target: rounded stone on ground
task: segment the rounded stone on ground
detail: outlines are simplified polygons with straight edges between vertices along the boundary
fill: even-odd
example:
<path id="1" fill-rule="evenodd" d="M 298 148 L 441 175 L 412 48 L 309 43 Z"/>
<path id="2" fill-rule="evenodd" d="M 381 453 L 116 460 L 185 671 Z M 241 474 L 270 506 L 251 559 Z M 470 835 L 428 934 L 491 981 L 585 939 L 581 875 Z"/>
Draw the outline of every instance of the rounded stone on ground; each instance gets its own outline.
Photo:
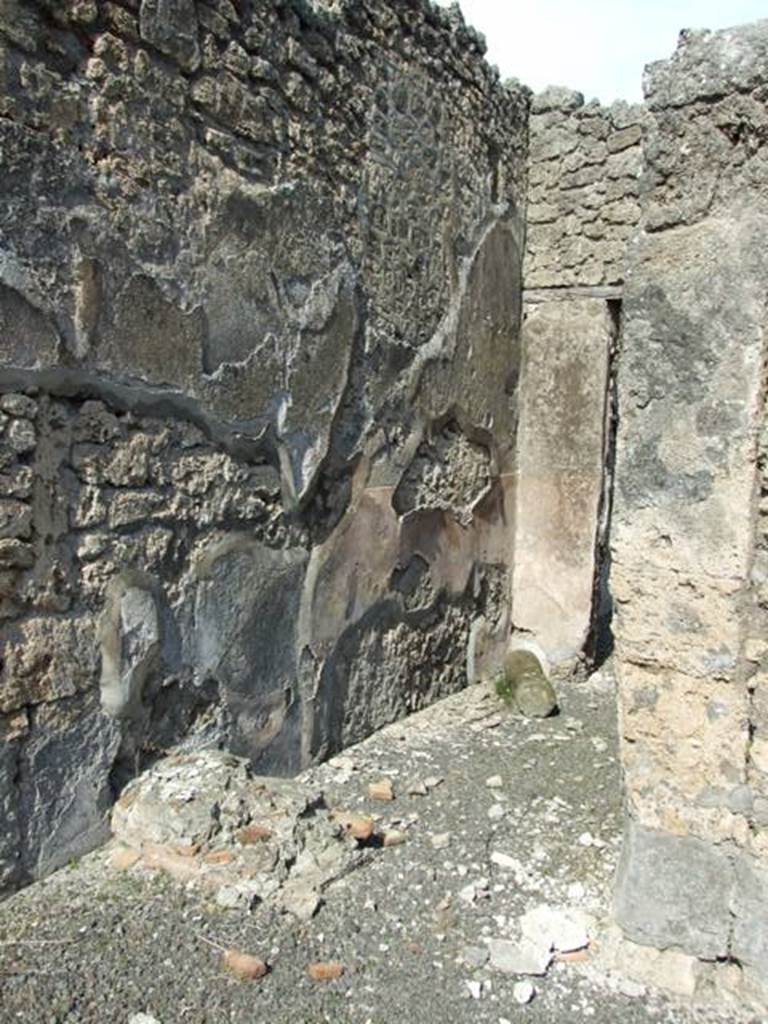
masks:
<path id="1" fill-rule="evenodd" d="M 516 1003 L 520 1005 L 526 1005 L 531 1002 L 534 997 L 536 990 L 532 983 L 525 981 L 520 981 L 513 986 L 513 997 Z"/>
<path id="2" fill-rule="evenodd" d="M 524 717 L 545 718 L 552 714 L 557 708 L 557 696 L 553 686 L 548 677 L 542 661 L 535 652 L 525 647 L 515 647 L 508 651 L 504 659 L 503 671 L 496 681 L 496 691 L 503 700 L 515 706 Z"/>

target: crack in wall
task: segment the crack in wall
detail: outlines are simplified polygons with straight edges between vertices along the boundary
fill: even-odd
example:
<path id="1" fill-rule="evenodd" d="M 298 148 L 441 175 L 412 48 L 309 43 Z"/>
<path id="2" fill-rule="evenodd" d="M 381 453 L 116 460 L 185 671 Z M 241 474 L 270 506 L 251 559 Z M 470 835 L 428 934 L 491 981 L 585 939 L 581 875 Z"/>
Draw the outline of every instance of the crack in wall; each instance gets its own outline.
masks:
<path id="1" fill-rule="evenodd" d="M 195 425 L 213 443 L 238 460 L 258 464 L 267 463 L 276 469 L 278 465 L 277 451 L 273 428 L 260 421 L 223 421 L 211 415 L 199 401 L 179 391 L 157 388 L 139 381 L 128 383 L 112 379 L 96 372 L 55 367 L 37 370 L 3 367 L 0 371 L 0 390 L 9 392 L 42 391 L 54 397 L 77 400 L 96 399 L 119 412 L 130 412 L 140 416 L 165 418 Z"/>
<path id="2" fill-rule="evenodd" d="M 756 581 L 758 555 L 765 552 L 766 542 L 762 526 L 764 515 L 761 505 L 768 490 L 768 346 L 764 349 L 759 394 L 760 415 L 757 419 L 754 440 L 754 464 L 756 469 L 750 509 L 753 543 L 746 577 L 750 582 L 748 601 L 749 606 L 744 608 L 742 614 L 743 626 L 740 655 L 744 674 L 748 672 L 747 647 L 751 634 L 763 637 L 768 623 L 768 609 L 760 598 Z M 756 669 L 752 666 L 752 675 L 745 677 L 747 732 L 745 751 L 745 782 L 749 787 L 761 775 L 753 759 L 753 748 L 758 731 L 757 689 L 762 665 Z M 751 836 L 756 837 L 760 830 L 755 817 L 753 804 L 752 813 L 747 817 Z M 764 322 L 768 322 L 768 305 L 764 310 Z"/>
<path id="3" fill-rule="evenodd" d="M 610 533 L 613 501 L 617 438 L 619 422 L 618 387 L 618 367 L 621 351 L 621 300 L 615 299 L 608 302 L 613 328 L 608 341 L 609 347 L 605 396 L 604 440 L 603 457 L 603 484 L 599 505 L 595 538 L 594 577 L 589 633 L 585 645 L 584 654 L 590 668 L 597 669 L 613 653 L 613 635 L 611 629 L 613 605 L 610 589 Z"/>

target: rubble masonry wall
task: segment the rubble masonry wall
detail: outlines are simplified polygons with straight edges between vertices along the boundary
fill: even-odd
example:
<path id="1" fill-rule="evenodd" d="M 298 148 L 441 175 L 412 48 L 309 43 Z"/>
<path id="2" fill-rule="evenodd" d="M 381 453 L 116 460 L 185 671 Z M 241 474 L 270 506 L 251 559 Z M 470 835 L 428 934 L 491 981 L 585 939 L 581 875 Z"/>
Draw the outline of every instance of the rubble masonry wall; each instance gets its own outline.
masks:
<path id="1" fill-rule="evenodd" d="M 483 43 L 456 15 L 420 2 L 235 3 L 228 0 L 10 0 L 0 25 L 0 146 L 4 198 L 0 218 L 0 428 L 3 432 L 0 511 L 0 814 L 0 888 L 12 887 L 62 864 L 105 837 L 108 806 L 127 779 L 172 746 L 224 745 L 267 772 L 287 774 L 464 685 L 472 626 L 480 619 L 485 650 L 508 629 L 527 109 L 525 90 L 504 87 L 482 58 Z"/>

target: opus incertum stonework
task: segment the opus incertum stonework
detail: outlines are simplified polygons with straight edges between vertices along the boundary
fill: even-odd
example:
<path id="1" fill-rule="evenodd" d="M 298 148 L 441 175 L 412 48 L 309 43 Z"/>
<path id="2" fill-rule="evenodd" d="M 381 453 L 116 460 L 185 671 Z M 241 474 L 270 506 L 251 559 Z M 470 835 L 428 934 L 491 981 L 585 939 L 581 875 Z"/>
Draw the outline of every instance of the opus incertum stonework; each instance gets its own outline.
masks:
<path id="1" fill-rule="evenodd" d="M 675 56 L 645 70 L 645 105 L 602 107 L 562 88 L 534 96 L 484 63 L 484 41 L 457 14 L 420 0 L 113 0 L 5 0 L 0 6 L 0 638 L 0 889 L 12 891 L 105 840 L 110 809 L 124 785 L 168 751 L 222 748 L 248 759 L 260 774 L 290 775 L 494 671 L 516 637 L 541 653 L 565 692 L 575 672 L 589 670 L 614 632 L 627 828 L 614 905 L 617 922 L 632 941 L 740 966 L 759 992 L 768 990 L 768 440 L 765 424 L 768 188 L 768 21 L 720 33 L 683 33 Z"/>

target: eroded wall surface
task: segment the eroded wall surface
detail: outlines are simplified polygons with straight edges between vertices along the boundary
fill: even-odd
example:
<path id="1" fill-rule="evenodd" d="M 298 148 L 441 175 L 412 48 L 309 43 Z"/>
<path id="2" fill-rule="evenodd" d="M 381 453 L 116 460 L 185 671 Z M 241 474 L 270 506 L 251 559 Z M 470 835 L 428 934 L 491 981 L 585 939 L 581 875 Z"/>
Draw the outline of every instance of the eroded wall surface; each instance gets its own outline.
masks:
<path id="1" fill-rule="evenodd" d="M 601 106 L 595 99 L 585 104 L 583 94 L 563 88 L 551 88 L 533 97 L 531 105 L 525 283 L 526 289 L 615 286 L 623 284 L 627 244 L 635 232 L 640 216 L 640 177 L 642 166 L 642 135 L 647 116 L 644 106 L 617 102 L 610 106 Z"/>
<path id="2" fill-rule="evenodd" d="M 555 665 L 570 671 L 579 655 L 593 657 L 610 612 L 605 586 L 614 410 L 612 392 L 617 351 L 626 247 L 638 224 L 644 108 L 620 103 L 605 108 L 569 89 L 551 88 L 532 98 L 529 139 L 529 174 L 524 285 L 524 314 L 517 469 L 513 609 L 514 627 L 531 635 Z"/>
<path id="3" fill-rule="evenodd" d="M 650 118 L 644 148 L 642 235 L 631 249 L 624 301 L 611 587 L 615 599 L 622 747 L 629 820 L 618 885 L 617 915 L 626 933 L 640 942 L 743 965 L 748 980 L 766 983 L 768 863 L 766 708 L 765 397 L 768 192 L 766 81 L 767 21 L 735 31 L 685 34 L 673 59 L 650 67 L 645 82 Z"/>
<path id="4" fill-rule="evenodd" d="M 175 744 L 223 744 L 271 772 L 289 772 L 466 683 L 467 641 L 481 619 L 484 648 L 507 630 L 519 363 L 520 278 L 527 95 L 504 87 L 482 59 L 482 44 L 457 16 L 420 2 L 301 2 L 9 0 L 0 25 L 0 146 L 4 200 L 0 212 L 0 353 L 2 661 L 0 680 L 0 887 L 18 884 L 66 861 L 103 837 L 106 810 L 125 779 Z"/>

